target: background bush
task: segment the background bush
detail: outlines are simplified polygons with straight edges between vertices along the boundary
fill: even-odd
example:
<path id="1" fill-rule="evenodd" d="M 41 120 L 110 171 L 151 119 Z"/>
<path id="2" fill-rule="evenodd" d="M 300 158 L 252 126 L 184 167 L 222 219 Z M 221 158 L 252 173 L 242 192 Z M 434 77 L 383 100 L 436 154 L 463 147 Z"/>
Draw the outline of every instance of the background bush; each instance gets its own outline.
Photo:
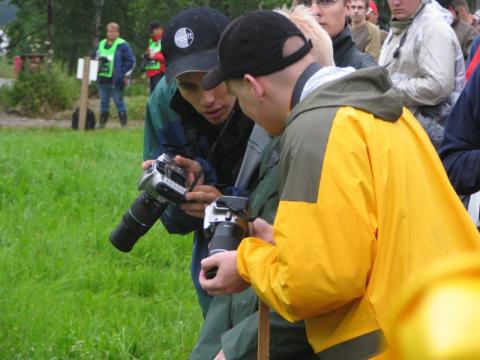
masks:
<path id="1" fill-rule="evenodd" d="M 131 84 L 125 87 L 124 92 L 124 96 L 141 96 L 148 97 L 149 95 L 149 91 L 148 80 L 144 78 L 138 77 L 134 79 L 133 79 Z"/>
<path id="2" fill-rule="evenodd" d="M 54 67 L 50 72 L 44 70 L 34 73 L 23 71 L 11 87 L 2 87 L 0 96 L 0 100 L 3 104 L 7 111 L 14 111 L 22 115 L 30 117 L 50 117 L 56 112 L 65 110 L 71 108 L 74 102 L 78 99 L 80 91 L 80 83 L 73 78 L 68 76 L 58 68 Z"/>
<path id="3" fill-rule="evenodd" d="M 13 70 L 13 66 L 12 61 L 11 61 L 5 56 L 0 56 L 0 78 L 12 78 L 14 77 Z"/>

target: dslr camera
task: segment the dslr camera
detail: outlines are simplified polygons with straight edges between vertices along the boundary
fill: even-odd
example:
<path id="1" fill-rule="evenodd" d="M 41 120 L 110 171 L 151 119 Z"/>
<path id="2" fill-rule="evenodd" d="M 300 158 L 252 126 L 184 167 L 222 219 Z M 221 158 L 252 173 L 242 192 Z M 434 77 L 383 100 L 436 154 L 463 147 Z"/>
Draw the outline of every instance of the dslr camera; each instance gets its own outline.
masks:
<path id="1" fill-rule="evenodd" d="M 248 198 L 233 196 L 221 196 L 214 202 L 205 209 L 204 228 L 204 233 L 209 242 L 209 255 L 211 256 L 217 253 L 234 250 L 237 248 L 240 242 L 248 233 L 248 222 L 253 220 L 248 211 Z M 209 280 L 215 276 L 218 268 L 213 268 L 207 271 L 206 276 Z"/>
<path id="2" fill-rule="evenodd" d="M 112 244 L 119 250 L 125 252 L 129 252 L 133 247 L 140 237 L 144 235 L 153 225 L 166 209 L 169 204 L 179 205 L 183 201 L 188 190 L 186 179 L 186 174 L 183 168 L 178 166 L 170 155 L 164 153 L 147 169 L 141 178 L 138 185 L 138 189 L 143 191 L 135 200 L 123 216 L 121 222 L 111 233 L 109 237 Z"/>
<path id="3" fill-rule="evenodd" d="M 100 56 L 102 57 L 98 57 L 99 67 L 99 72 L 106 71 L 108 71 L 108 64 L 111 60 L 106 56 Z"/>
<path id="4" fill-rule="evenodd" d="M 139 68 L 141 72 L 145 72 L 146 71 L 145 67 L 146 67 L 149 61 L 149 57 L 148 53 L 144 53 L 142 56 L 140 63 Z"/>

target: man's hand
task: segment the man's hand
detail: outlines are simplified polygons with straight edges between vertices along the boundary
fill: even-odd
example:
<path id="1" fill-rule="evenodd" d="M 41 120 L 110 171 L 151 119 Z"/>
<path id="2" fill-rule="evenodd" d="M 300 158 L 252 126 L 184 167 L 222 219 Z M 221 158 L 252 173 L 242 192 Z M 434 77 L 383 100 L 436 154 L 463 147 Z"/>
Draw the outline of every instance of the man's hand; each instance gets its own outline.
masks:
<path id="1" fill-rule="evenodd" d="M 196 185 L 202 185 L 204 182 L 203 171 L 201 165 L 197 161 L 193 160 L 177 155 L 174 160 L 178 166 L 183 167 L 187 175 L 187 186 L 191 186 L 195 179 L 200 173 L 200 178 Z M 145 170 L 157 160 L 147 160 L 142 163 L 142 169 Z"/>
<path id="2" fill-rule="evenodd" d="M 147 160 L 143 162 L 141 168 L 142 166 L 142 170 L 144 170 L 144 171 L 153 164 L 154 164 L 156 160 Z"/>
<path id="3" fill-rule="evenodd" d="M 250 284 L 243 280 L 240 276 L 237 270 L 237 251 L 228 251 L 226 252 L 218 253 L 202 260 L 201 265 L 201 271 L 199 277 L 200 286 L 211 295 L 216 295 L 238 293 L 246 289 Z M 206 279 L 206 271 L 216 267 L 217 269 L 217 273 L 215 277 L 211 279 Z"/>
<path id="4" fill-rule="evenodd" d="M 150 52 L 149 51 L 148 58 L 152 60 L 155 58 L 155 54 L 157 53 L 154 52 Z"/>
<path id="5" fill-rule="evenodd" d="M 274 244 L 275 244 L 274 240 L 273 231 L 273 226 L 264 220 L 260 218 L 258 218 L 253 222 L 248 223 L 249 225 L 249 236 L 251 236 L 259 238 L 269 243 Z"/>
<path id="6" fill-rule="evenodd" d="M 217 354 L 213 360 L 227 360 L 224 353 L 223 349 L 222 348 L 218 354 Z"/>
<path id="7" fill-rule="evenodd" d="M 205 208 L 214 201 L 220 196 L 223 196 L 215 187 L 207 185 L 197 185 L 192 192 L 188 192 L 186 195 L 186 200 L 191 202 L 181 204 L 180 208 L 185 211 L 188 215 L 200 218 L 204 218 L 205 212 Z"/>
<path id="8" fill-rule="evenodd" d="M 178 166 L 183 167 L 187 174 L 187 186 L 191 186 L 193 183 L 197 176 L 201 176 L 195 185 L 203 185 L 204 181 L 203 171 L 201 165 L 197 161 L 193 160 L 177 155 L 174 159 Z"/>

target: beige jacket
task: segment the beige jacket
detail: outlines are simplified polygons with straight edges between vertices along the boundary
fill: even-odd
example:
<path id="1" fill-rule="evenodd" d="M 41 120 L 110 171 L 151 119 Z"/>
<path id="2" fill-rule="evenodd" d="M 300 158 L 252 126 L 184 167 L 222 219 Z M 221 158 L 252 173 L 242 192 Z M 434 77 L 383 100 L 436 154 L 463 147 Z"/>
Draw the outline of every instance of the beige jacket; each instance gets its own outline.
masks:
<path id="1" fill-rule="evenodd" d="M 361 51 L 369 53 L 377 62 L 380 54 L 381 42 L 381 38 L 380 31 L 379 27 L 367 21 L 366 23 L 359 26 L 352 25 L 351 31 L 352 33 L 352 37 L 354 41 Z"/>
<path id="2" fill-rule="evenodd" d="M 402 30 L 392 27 L 382 47 L 379 59 L 379 65 L 386 67 L 394 85 L 402 91 L 404 99 L 404 105 L 414 112 L 421 106 L 433 106 L 445 101 L 455 92 L 461 92 L 464 82 L 464 75 L 465 67 L 461 50 L 456 36 L 452 28 L 433 6 L 426 4 L 417 14 L 411 24 Z"/>

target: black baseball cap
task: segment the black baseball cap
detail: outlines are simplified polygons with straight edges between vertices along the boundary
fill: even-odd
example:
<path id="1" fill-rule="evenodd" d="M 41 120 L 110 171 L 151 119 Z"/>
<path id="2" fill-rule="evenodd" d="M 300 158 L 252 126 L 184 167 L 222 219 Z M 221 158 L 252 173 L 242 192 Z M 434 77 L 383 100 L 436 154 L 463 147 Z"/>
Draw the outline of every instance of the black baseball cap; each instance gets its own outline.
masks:
<path id="1" fill-rule="evenodd" d="M 228 26 L 222 35 L 218 45 L 219 64 L 205 76 L 202 82 L 202 87 L 207 90 L 214 88 L 227 79 L 241 78 L 247 73 L 254 76 L 267 75 L 279 71 L 300 60 L 309 52 L 312 46 L 311 41 L 306 39 L 304 35 L 285 15 L 272 11 L 261 10 L 251 12 L 238 18 Z M 294 36 L 299 36 L 306 42 L 301 48 L 286 57 L 283 56 L 283 48 L 285 41 Z"/>
<path id="2" fill-rule="evenodd" d="M 219 11 L 208 7 L 201 7 L 184 10 L 180 12 L 167 23 L 165 27 L 162 39 L 162 51 L 165 58 L 166 66 L 166 80 L 169 83 L 179 75 L 186 72 L 195 71 L 208 71 L 214 68 L 217 64 L 218 54 L 217 47 L 222 31 L 226 28 L 229 23 L 229 19 Z"/>

